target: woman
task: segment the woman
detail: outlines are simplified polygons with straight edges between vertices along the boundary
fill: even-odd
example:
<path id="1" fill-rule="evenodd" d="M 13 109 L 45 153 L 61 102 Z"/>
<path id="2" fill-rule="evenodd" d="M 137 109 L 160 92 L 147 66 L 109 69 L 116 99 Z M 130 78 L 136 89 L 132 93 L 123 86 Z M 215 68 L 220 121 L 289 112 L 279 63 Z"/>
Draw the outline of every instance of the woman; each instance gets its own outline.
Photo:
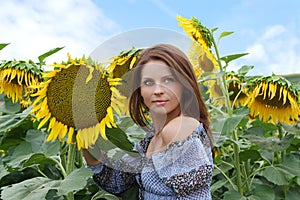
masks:
<path id="1" fill-rule="evenodd" d="M 201 96 L 195 75 L 191 64 L 185 54 L 175 46 L 164 44 L 160 44 L 144 50 L 141 53 L 134 66 L 133 88 L 133 92 L 130 98 L 130 114 L 134 122 L 141 127 L 147 130 L 147 134 L 142 141 L 136 144 L 135 148 L 140 154 L 141 158 L 134 158 L 127 155 L 118 161 L 111 161 L 104 153 L 100 160 L 93 160 L 86 150 L 84 155 L 90 168 L 94 171 L 94 180 L 104 189 L 111 193 L 118 194 L 126 190 L 134 183 L 138 183 L 139 187 L 139 199 L 211 199 L 210 188 L 213 167 L 212 150 L 213 146 L 211 133 L 209 127 L 208 113 Z"/>

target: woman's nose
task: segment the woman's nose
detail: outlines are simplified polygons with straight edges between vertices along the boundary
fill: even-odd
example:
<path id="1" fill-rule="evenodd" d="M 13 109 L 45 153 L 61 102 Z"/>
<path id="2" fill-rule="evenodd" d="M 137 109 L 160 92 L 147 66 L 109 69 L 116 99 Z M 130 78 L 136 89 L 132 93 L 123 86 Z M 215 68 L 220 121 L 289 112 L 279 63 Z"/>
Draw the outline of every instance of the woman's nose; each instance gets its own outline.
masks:
<path id="1" fill-rule="evenodd" d="M 154 94 L 159 95 L 164 93 L 164 87 L 160 84 L 156 84 L 154 90 Z"/>

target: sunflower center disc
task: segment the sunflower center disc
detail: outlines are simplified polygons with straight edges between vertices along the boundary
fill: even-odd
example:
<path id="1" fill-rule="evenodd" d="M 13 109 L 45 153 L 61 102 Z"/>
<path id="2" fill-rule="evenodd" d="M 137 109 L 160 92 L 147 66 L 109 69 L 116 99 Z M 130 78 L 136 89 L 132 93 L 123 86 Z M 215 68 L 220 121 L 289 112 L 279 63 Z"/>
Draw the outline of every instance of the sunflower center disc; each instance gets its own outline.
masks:
<path id="1" fill-rule="evenodd" d="M 79 129 L 88 128 L 95 125 L 105 118 L 107 110 L 111 103 L 111 97 L 112 93 L 107 79 L 98 71 L 94 70 L 92 74 L 92 79 L 86 83 L 86 79 L 89 74 L 89 69 L 84 65 L 73 65 L 65 69 L 63 69 L 54 77 L 53 77 L 48 87 L 47 93 L 49 110 L 53 116 L 60 122 L 70 127 L 75 127 Z"/>

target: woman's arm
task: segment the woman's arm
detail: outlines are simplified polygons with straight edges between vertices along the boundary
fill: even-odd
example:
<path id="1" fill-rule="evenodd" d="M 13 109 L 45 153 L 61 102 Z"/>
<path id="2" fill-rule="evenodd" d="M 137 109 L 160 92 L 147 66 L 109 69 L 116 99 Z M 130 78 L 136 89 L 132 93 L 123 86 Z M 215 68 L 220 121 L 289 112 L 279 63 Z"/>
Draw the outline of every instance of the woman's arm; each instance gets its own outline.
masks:
<path id="1" fill-rule="evenodd" d="M 110 158 L 103 152 L 99 149 L 100 152 L 97 152 L 97 159 L 95 158 L 94 153 L 95 152 L 91 153 L 88 149 L 82 149 L 83 156 L 86 161 L 88 168 L 93 171 L 93 180 L 103 189 L 110 193 L 118 195 L 128 189 L 136 183 L 135 177 L 136 173 L 132 173 L 132 171 L 128 171 L 124 170 L 124 168 L 128 169 L 127 165 L 132 161 L 129 155 L 125 155 L 119 160 L 114 160 Z"/>

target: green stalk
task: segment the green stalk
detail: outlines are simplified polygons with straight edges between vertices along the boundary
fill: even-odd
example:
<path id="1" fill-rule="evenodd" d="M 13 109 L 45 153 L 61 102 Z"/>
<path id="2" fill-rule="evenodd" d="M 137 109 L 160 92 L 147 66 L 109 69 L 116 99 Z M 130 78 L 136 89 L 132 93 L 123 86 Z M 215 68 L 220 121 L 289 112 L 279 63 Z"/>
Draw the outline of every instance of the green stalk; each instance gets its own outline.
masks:
<path id="1" fill-rule="evenodd" d="M 66 166 L 66 173 L 69 174 L 74 170 L 75 157 L 76 153 L 76 144 L 68 144 L 69 148 L 68 149 L 67 161 Z"/>
<path id="2" fill-rule="evenodd" d="M 68 144 L 68 151 L 66 167 L 66 172 L 68 176 L 74 169 L 75 158 L 76 152 L 76 143 L 74 144 Z M 74 200 L 74 195 L 71 191 L 67 196 L 67 200 Z"/>
<path id="3" fill-rule="evenodd" d="M 241 180 L 242 173 L 241 175 L 240 161 L 239 154 L 240 150 L 238 144 L 236 143 L 233 144 L 234 150 L 234 159 L 237 175 L 237 182 L 238 190 L 241 195 L 242 196 L 243 196 L 242 179 Z M 238 141 L 237 131 L 235 129 L 233 132 L 233 137 L 234 141 Z"/>
<path id="4" fill-rule="evenodd" d="M 249 171 L 247 169 L 248 162 L 244 163 L 246 162 L 243 162 L 243 167 L 242 165 L 243 169 L 242 167 L 243 170 L 245 179 L 248 180 L 248 173 Z M 243 182 L 245 183 L 246 187 L 248 192 L 250 192 L 251 189 L 249 185 L 248 181 Z"/>
<path id="5" fill-rule="evenodd" d="M 215 51 L 220 71 L 222 73 L 221 80 L 221 88 L 225 98 L 225 103 L 226 107 L 229 117 L 232 117 L 233 113 L 233 108 L 231 107 L 229 94 L 226 80 L 225 75 L 225 71 L 222 66 L 221 59 L 220 61 L 220 56 L 217 45 L 213 36 L 213 34 L 211 30 L 210 33 L 212 36 L 212 41 Z M 241 178 L 242 176 L 240 166 L 240 161 L 239 154 L 240 150 L 238 144 L 235 142 L 233 143 L 234 155 L 234 161 L 236 169 L 237 175 L 236 173 L 237 181 L 237 185 L 239 193 L 243 196 L 242 180 Z M 238 141 L 238 138 L 237 131 L 233 131 L 232 135 L 232 139 L 235 141 Z"/>

